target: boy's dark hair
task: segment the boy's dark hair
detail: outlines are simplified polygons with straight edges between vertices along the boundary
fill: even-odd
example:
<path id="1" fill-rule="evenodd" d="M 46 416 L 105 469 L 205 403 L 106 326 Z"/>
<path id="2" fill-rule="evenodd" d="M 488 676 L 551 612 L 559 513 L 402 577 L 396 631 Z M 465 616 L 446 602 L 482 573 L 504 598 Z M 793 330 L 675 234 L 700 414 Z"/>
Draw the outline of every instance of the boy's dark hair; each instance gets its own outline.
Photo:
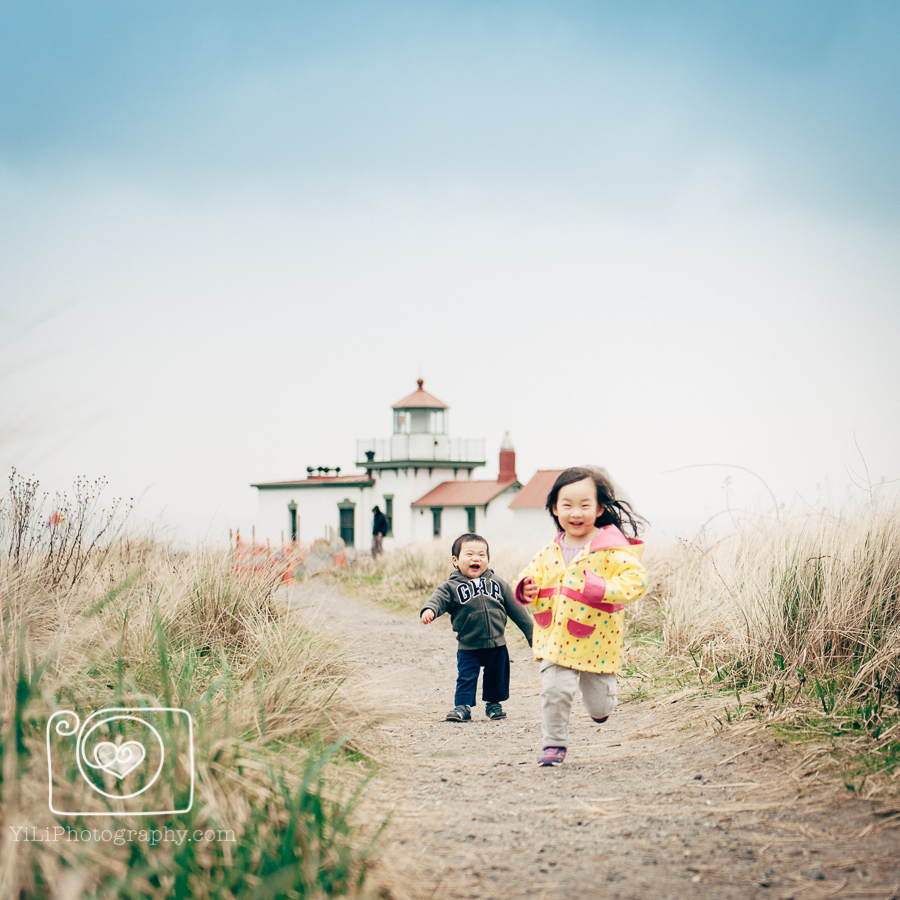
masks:
<path id="1" fill-rule="evenodd" d="M 487 549 L 488 560 L 490 553 L 488 542 L 482 536 L 472 533 L 467 533 L 458 537 L 453 543 L 451 550 L 451 557 L 458 558 L 463 544 L 471 542 L 479 542 L 484 544 Z"/>
<path id="2" fill-rule="evenodd" d="M 547 498 L 546 507 L 557 527 L 561 530 L 558 518 L 553 512 L 553 508 L 557 503 L 560 489 L 567 485 L 590 478 L 596 485 L 598 504 L 603 507 L 603 512 L 596 519 L 594 525 L 600 527 L 612 524 L 624 532 L 626 523 L 634 538 L 648 521 L 634 511 L 628 501 L 616 499 L 613 484 L 606 474 L 600 468 L 589 466 L 568 468 L 558 476 Z"/>

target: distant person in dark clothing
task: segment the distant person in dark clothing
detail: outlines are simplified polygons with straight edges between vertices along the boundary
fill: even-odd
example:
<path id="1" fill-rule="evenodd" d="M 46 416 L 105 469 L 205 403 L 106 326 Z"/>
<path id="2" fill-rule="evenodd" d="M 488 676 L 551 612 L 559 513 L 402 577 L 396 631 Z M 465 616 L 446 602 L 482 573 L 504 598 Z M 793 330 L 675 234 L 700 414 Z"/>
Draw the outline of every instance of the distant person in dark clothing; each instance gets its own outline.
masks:
<path id="1" fill-rule="evenodd" d="M 377 505 L 373 509 L 373 524 L 372 531 L 373 533 L 372 552 L 373 559 L 383 552 L 383 537 L 387 534 L 388 528 L 387 518 Z"/>

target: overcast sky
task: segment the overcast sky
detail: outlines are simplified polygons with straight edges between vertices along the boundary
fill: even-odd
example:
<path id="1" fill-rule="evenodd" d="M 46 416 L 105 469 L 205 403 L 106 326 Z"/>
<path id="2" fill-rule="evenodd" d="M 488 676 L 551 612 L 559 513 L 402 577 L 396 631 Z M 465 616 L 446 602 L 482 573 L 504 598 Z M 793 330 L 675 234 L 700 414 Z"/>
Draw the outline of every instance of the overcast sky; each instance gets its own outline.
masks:
<path id="1" fill-rule="evenodd" d="M 523 482 L 536 470 L 590 462 L 605 465 L 662 534 L 686 533 L 728 505 L 766 511 L 769 487 L 786 507 L 863 494 L 850 480 L 900 478 L 900 4 L 893 2 L 431 2 L 23 2 L 0 5 L 0 470 L 35 474 L 51 492 L 83 475 L 107 477 L 109 494 L 140 497 L 139 520 L 162 523 L 185 541 L 220 537 L 230 526 L 249 531 L 257 507 L 251 482 L 301 477 L 307 465 L 353 466 L 356 439 L 389 436 L 392 406 L 424 376 L 426 388 L 448 404 L 451 435 L 486 438 L 492 478 L 503 433 L 510 430 Z"/>

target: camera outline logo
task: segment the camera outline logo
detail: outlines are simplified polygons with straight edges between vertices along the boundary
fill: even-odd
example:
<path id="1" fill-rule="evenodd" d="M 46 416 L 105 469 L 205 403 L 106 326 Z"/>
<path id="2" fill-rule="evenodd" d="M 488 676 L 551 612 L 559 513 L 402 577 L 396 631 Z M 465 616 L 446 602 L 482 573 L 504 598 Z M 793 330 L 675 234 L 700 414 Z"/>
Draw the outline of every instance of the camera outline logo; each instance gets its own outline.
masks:
<path id="1" fill-rule="evenodd" d="M 175 763 L 184 752 L 189 781 L 189 793 L 186 806 L 170 809 L 123 810 L 120 814 L 141 816 L 189 813 L 193 805 L 195 790 L 195 775 L 192 716 L 186 709 L 175 707 L 120 707 L 97 710 L 82 720 L 73 710 L 57 710 L 48 719 L 46 728 L 49 792 L 49 808 L 53 814 L 71 816 L 108 816 L 111 811 L 88 811 L 72 809 L 58 809 L 54 805 L 53 749 L 51 745 L 51 727 L 60 737 L 75 737 L 76 763 L 83 782 L 99 794 L 112 800 L 127 801 L 143 794 L 157 784 L 165 766 L 166 758 L 165 743 L 156 727 L 147 718 L 151 714 L 173 714 L 185 717 L 187 732 L 186 746 L 177 749 Z M 151 749 L 157 749 L 159 762 L 149 781 L 140 789 L 124 794 L 110 793 L 93 782 L 85 768 L 105 772 L 118 780 L 124 779 L 151 755 Z M 96 730 L 110 722 L 132 721 L 149 729 L 155 742 L 150 749 L 141 741 L 132 739 L 118 745 L 106 739 L 93 746 L 93 762 L 87 754 L 87 743 Z"/>

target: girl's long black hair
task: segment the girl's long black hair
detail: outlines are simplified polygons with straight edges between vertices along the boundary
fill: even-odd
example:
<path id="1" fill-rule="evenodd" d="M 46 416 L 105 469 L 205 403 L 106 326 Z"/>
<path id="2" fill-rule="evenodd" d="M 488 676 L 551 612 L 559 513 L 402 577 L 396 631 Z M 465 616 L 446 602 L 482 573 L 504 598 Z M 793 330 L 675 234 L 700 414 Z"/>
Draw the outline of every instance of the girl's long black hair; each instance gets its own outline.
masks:
<path id="1" fill-rule="evenodd" d="M 567 485 L 590 478 L 596 486 L 598 503 L 604 510 L 594 523 L 597 528 L 612 524 L 627 534 L 626 525 L 632 537 L 637 537 L 644 526 L 648 524 L 647 520 L 638 514 L 627 501 L 616 499 L 613 484 L 603 470 L 592 466 L 567 468 L 558 476 L 547 498 L 546 507 L 557 527 L 561 530 L 558 518 L 553 512 L 553 507 L 556 506 L 560 489 Z"/>

